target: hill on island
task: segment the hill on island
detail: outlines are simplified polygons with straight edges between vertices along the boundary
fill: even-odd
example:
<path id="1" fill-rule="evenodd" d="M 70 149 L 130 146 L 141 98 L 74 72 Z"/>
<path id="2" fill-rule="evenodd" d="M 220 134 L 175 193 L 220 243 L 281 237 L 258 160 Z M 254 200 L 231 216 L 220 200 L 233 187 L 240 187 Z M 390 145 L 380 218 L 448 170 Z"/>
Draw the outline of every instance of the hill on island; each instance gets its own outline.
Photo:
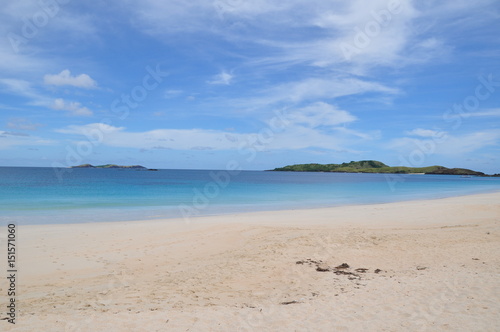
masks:
<path id="1" fill-rule="evenodd" d="M 124 166 L 112 164 L 100 165 L 95 166 L 90 164 L 83 164 L 81 165 L 75 166 L 71 166 L 71 168 L 116 168 L 135 169 L 148 169 L 145 167 L 140 165 L 136 165 Z"/>
<path id="2" fill-rule="evenodd" d="M 336 164 L 319 164 L 315 163 L 307 164 L 297 164 L 273 169 L 272 171 L 284 171 L 307 172 L 328 172 L 351 173 L 381 173 L 404 174 L 437 174 L 464 175 L 489 176 L 484 173 L 462 168 L 449 168 L 442 166 L 414 167 L 396 166 L 389 166 L 379 161 L 371 160 L 365 160 L 361 161 L 352 161 L 348 163 Z M 498 173 L 493 176 L 500 176 Z"/>

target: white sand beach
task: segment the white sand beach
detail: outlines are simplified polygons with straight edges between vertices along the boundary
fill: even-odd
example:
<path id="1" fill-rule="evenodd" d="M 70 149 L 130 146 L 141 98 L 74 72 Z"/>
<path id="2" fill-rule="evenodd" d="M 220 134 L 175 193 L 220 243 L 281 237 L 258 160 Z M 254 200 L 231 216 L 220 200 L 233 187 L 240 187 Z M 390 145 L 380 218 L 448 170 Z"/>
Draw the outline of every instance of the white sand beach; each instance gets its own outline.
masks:
<path id="1" fill-rule="evenodd" d="M 18 226 L 19 270 L 17 325 L 0 321 L 1 331 L 364 331 L 500 331 L 500 192 L 435 200 L 318 209 L 251 213 L 196 218 L 187 223 L 183 220 L 165 220 L 33 226 Z M 0 282 L 0 303 L 5 313 L 7 282 Z M 335 268 L 345 262 L 349 268 Z M 6 233 L 3 228 L 1 234 L 4 241 Z"/>

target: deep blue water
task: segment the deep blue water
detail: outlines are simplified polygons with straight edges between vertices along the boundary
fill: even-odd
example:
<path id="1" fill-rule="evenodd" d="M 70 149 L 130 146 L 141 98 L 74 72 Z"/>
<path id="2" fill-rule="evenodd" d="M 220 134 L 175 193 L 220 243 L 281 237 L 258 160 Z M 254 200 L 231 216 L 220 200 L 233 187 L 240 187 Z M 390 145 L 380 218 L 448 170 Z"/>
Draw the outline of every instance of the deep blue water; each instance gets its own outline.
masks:
<path id="1" fill-rule="evenodd" d="M 14 221 L 19 223 L 36 224 L 89 222 L 186 217 L 247 211 L 288 209 L 391 202 L 396 201 L 447 197 L 494 191 L 500 191 L 500 178 L 466 177 L 444 175 L 403 175 L 281 172 L 242 171 L 236 174 L 223 171 L 179 170 L 142 171 L 123 169 L 74 169 L 61 172 L 50 168 L 10 167 L 0 167 L 0 220 L 2 224 Z"/>

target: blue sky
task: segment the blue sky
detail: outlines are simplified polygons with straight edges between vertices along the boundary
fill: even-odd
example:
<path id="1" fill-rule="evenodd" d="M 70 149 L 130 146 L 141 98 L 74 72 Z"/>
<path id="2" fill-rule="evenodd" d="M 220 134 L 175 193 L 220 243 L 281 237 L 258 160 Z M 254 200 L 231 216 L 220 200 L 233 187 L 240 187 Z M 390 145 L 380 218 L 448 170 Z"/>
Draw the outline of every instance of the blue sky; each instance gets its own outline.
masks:
<path id="1" fill-rule="evenodd" d="M 500 3 L 496 1 L 355 1 L 297 0 L 133 1 L 80 2 L 65 0 L 2 2 L 0 21 L 0 166 L 68 166 L 84 163 L 140 164 L 156 168 L 223 169 L 234 162 L 244 169 L 262 170 L 297 163 L 337 163 L 354 160 L 377 159 L 390 165 L 467 167 L 489 173 L 500 173 Z"/>

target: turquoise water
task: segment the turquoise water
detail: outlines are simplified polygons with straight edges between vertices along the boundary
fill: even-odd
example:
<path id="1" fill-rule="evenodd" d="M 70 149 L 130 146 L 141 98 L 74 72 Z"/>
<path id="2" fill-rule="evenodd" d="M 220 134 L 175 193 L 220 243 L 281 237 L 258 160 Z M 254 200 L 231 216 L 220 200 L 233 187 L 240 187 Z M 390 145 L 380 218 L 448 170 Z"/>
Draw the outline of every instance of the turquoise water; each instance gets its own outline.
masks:
<path id="1" fill-rule="evenodd" d="M 69 223 L 151 219 L 181 217 L 190 218 L 197 216 L 263 210 L 273 210 L 390 202 L 408 200 L 449 197 L 500 190 L 500 178 L 466 177 L 443 175 L 405 175 L 279 172 L 245 171 L 234 173 L 225 171 L 181 170 L 142 171 L 123 169 L 73 169 L 62 172 L 51 168 L 0 167 L 0 223 L 16 222 L 30 224 Z"/>

